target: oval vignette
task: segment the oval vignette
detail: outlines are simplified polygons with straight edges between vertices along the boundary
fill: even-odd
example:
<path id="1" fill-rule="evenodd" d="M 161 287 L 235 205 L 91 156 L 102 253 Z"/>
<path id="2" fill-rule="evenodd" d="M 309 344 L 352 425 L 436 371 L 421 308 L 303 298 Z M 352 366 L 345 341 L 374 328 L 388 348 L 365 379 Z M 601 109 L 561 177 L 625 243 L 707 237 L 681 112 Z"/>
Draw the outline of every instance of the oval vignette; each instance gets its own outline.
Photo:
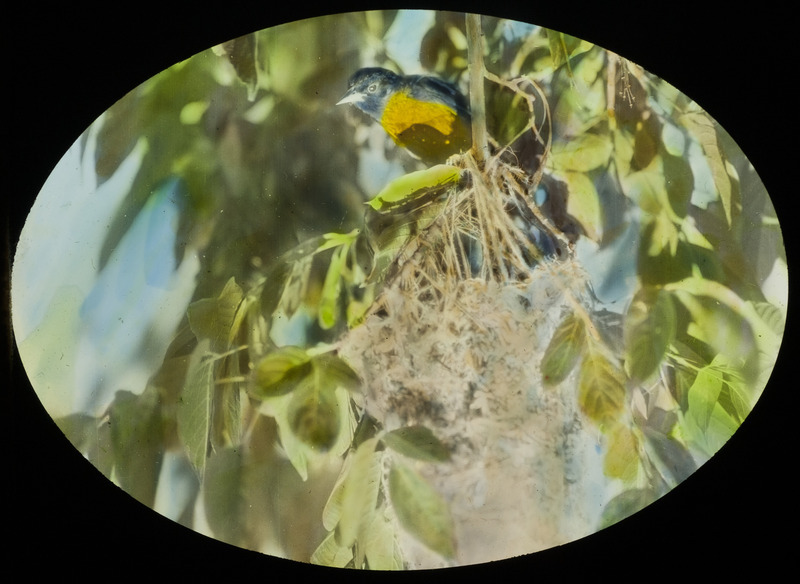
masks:
<path id="1" fill-rule="evenodd" d="M 334 111 L 332 115 L 340 115 L 339 113 Z M 24 352 L 23 354 L 23 360 L 25 357 Z M 216 291 L 219 292 L 219 290 Z M 735 135 L 734 138 L 736 137 Z M 209 294 L 208 296 L 210 296 Z M 713 115 L 713 112 L 712 113 Z"/>

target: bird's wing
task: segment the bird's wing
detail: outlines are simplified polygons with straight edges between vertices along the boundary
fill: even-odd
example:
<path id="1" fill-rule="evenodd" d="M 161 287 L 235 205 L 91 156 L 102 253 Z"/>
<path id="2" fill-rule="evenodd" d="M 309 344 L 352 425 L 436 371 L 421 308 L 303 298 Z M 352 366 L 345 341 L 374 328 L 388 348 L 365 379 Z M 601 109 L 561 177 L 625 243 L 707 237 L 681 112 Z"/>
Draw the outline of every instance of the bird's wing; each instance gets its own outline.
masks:
<path id="1" fill-rule="evenodd" d="M 455 104 L 458 115 L 469 117 L 469 108 L 467 100 L 461 92 L 452 84 L 437 77 L 425 76 L 412 76 L 408 79 L 411 90 L 413 96 L 444 104 L 452 107 Z"/>

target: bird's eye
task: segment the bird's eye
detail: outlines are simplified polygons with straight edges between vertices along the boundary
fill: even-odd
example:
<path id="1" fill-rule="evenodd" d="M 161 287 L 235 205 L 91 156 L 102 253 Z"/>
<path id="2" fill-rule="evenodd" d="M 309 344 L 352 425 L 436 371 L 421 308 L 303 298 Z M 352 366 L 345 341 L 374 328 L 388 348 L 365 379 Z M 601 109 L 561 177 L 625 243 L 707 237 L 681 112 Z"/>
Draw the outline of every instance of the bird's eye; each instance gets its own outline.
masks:
<path id="1" fill-rule="evenodd" d="M 373 93 L 375 92 L 377 88 L 377 84 L 373 83 L 374 84 L 369 85 L 367 89 L 367 90 L 369 93 Z"/>

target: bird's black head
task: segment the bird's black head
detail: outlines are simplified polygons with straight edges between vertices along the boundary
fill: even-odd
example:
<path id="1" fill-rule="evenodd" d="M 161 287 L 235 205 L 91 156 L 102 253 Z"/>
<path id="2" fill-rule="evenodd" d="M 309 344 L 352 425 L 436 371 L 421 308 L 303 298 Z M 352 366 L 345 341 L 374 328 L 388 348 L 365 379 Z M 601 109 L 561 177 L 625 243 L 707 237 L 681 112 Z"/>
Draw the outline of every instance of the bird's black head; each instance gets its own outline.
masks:
<path id="1" fill-rule="evenodd" d="M 380 121 L 389 96 L 400 87 L 402 77 L 386 69 L 374 67 L 360 69 L 353 74 L 348 82 L 348 90 L 336 105 L 350 103 L 369 115 L 375 120 Z"/>

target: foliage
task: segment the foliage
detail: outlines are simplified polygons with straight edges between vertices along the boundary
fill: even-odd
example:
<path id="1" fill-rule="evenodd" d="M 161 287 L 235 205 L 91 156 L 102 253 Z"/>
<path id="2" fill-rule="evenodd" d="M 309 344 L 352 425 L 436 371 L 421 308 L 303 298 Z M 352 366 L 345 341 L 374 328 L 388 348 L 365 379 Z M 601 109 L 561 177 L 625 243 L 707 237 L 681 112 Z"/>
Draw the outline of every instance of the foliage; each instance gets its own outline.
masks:
<path id="1" fill-rule="evenodd" d="M 326 114 L 321 104 L 333 104 L 360 46 L 383 64 L 391 60 L 378 47 L 396 14 L 379 12 L 313 20 L 240 38 L 191 59 L 148 81 L 109 111 L 103 126 L 97 174 L 107 178 L 133 146 L 130 136 L 145 135 L 148 148 L 130 195 L 104 247 L 109 250 L 156 180 L 178 174 L 186 180 L 192 199 L 183 219 L 184 244 L 209 250 L 197 293 L 157 375 L 141 396 L 120 392 L 108 412 L 109 433 L 96 419 L 64 419 L 61 426 L 78 445 L 108 444 L 89 451 L 89 458 L 139 499 L 154 504 L 161 458 L 178 451 L 191 465 L 210 531 L 225 541 L 328 565 L 398 570 L 405 564 L 396 534 L 404 530 L 447 560 L 456 557 L 458 540 L 448 502 L 426 478 L 429 467 L 449 464 L 452 447 L 423 424 L 389 428 L 366 414 L 362 373 L 339 353 L 339 339 L 385 308 L 385 295 L 402 288 L 414 310 L 436 306 L 465 279 L 504 284 L 530 281 L 557 264 L 576 260 L 579 245 L 612 250 L 629 224 L 638 232 L 637 247 L 616 252 L 635 268 L 626 294 L 614 299 L 626 305 L 619 327 L 608 327 L 601 318 L 604 306 L 569 282 L 562 291 L 572 309 L 558 316 L 540 361 L 541 384 L 551 393 L 572 392 L 586 419 L 604 435 L 604 474 L 622 485 L 605 510 L 603 526 L 629 515 L 667 491 L 725 443 L 753 406 L 779 345 L 784 315 L 760 290 L 757 259 L 770 252 L 768 234 L 778 223 L 750 226 L 741 184 L 753 170 L 724 131 L 686 96 L 622 58 L 567 35 L 534 28 L 521 35 L 509 34 L 504 22 L 484 17 L 488 131 L 495 141 L 490 159 L 480 168 L 469 155 L 437 167 L 406 173 L 377 193 L 359 193 L 359 145 L 343 116 Z M 440 14 L 425 33 L 421 60 L 453 78 L 466 67 L 463 17 Z M 178 516 L 191 525 L 198 508 L 191 500 Z M 282 537 L 282 529 L 296 529 L 295 537 Z"/>

